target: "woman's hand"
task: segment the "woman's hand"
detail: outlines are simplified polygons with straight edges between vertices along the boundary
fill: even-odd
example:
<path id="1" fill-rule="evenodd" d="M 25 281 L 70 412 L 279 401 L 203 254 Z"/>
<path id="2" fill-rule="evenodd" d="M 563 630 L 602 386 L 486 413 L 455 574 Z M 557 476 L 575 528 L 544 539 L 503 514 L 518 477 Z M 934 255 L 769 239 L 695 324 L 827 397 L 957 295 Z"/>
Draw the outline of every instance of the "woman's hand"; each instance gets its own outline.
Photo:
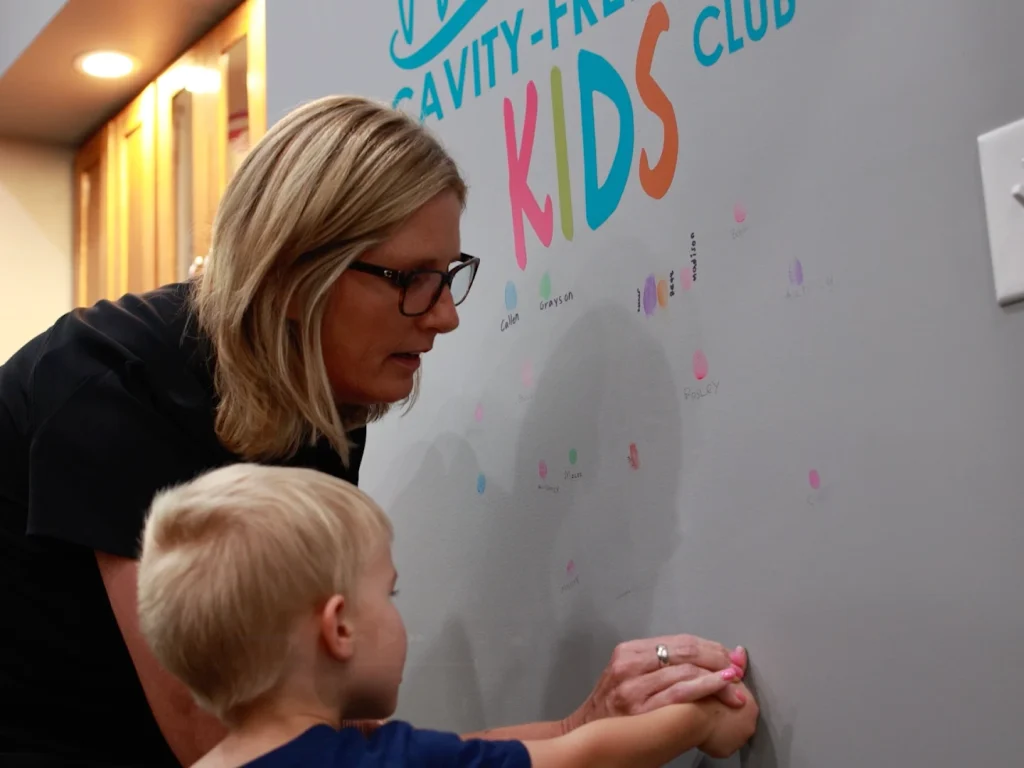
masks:
<path id="1" fill-rule="evenodd" d="M 563 722 L 564 731 L 569 731 L 589 722 L 611 716 L 639 714 L 659 708 L 667 704 L 694 702 L 713 694 L 725 705 L 735 708 L 743 707 L 749 699 L 742 686 L 730 685 L 722 688 L 718 672 L 732 667 L 736 668 L 738 681 L 746 673 L 747 657 L 742 646 L 731 651 L 720 644 L 690 635 L 677 635 L 624 642 L 617 646 L 610 661 L 587 700 Z M 658 645 L 665 645 L 668 650 L 668 663 L 663 665 L 656 654 Z"/>

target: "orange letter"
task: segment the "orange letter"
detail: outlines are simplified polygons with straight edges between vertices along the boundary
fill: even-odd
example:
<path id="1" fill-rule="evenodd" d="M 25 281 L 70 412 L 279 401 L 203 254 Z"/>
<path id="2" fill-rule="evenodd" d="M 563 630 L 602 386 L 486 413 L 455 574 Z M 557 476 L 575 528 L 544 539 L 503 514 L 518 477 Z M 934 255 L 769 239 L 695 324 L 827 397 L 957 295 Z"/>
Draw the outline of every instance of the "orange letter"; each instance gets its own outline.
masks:
<path id="1" fill-rule="evenodd" d="M 676 118 L 672 104 L 651 74 L 655 50 L 660 35 L 669 29 L 669 16 L 663 3 L 659 0 L 650 9 L 642 32 L 636 64 L 636 80 L 639 94 L 645 105 L 662 120 L 664 127 L 664 146 L 660 160 L 655 167 L 651 167 L 646 149 L 641 149 L 639 176 L 643 188 L 650 197 L 660 199 L 666 194 L 672 183 L 677 163 L 679 138 Z"/>

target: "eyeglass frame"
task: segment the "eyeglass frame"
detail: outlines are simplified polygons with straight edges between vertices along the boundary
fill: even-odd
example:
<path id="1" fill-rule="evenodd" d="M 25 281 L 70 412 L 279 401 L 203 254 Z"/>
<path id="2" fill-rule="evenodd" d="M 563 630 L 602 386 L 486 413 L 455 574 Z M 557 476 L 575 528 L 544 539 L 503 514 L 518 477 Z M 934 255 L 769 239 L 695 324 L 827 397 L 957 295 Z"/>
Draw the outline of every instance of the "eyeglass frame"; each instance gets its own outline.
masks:
<path id="1" fill-rule="evenodd" d="M 457 260 L 460 264 L 451 270 L 431 270 L 427 269 L 399 270 L 357 261 L 350 264 L 349 269 L 385 279 L 401 291 L 399 299 L 399 310 L 402 315 L 408 317 L 417 317 L 427 314 L 436 304 L 446 287 L 450 290 L 455 276 L 466 268 L 475 267 L 464 297 L 454 304 L 458 307 L 468 296 L 474 282 L 481 258 L 462 252 Z M 408 285 L 420 274 L 438 274 L 442 277 L 439 287 L 426 308 L 421 312 L 412 313 L 406 312 L 404 306 Z"/>

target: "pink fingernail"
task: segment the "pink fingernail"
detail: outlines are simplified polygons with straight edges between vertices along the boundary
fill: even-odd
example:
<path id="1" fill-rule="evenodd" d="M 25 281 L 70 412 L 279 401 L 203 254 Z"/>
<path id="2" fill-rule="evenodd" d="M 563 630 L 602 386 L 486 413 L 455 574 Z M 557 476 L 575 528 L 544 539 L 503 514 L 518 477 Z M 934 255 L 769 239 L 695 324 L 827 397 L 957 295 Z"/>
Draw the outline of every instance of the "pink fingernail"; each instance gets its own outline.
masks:
<path id="1" fill-rule="evenodd" d="M 742 693 L 738 691 L 736 691 L 736 697 L 740 704 L 744 704 L 748 701 L 747 700 L 746 696 Z"/>
<path id="2" fill-rule="evenodd" d="M 737 675 L 735 668 L 731 668 L 726 670 L 722 671 L 721 676 L 723 680 L 730 681 L 736 679 Z"/>
<path id="3" fill-rule="evenodd" d="M 737 677 L 742 678 L 744 674 L 744 670 L 743 669 L 739 667 L 734 665 L 731 669 L 735 671 Z"/>
<path id="4" fill-rule="evenodd" d="M 734 651 L 730 652 L 729 656 L 730 660 L 738 666 L 743 667 L 746 662 L 746 655 L 745 650 L 742 646 L 738 646 Z"/>

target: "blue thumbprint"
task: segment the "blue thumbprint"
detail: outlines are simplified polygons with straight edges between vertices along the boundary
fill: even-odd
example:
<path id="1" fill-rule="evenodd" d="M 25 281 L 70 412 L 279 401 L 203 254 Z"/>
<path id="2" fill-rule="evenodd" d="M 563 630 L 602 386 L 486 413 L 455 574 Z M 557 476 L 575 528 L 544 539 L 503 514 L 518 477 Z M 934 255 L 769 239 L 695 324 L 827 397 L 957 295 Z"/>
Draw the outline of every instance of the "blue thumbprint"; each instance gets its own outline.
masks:
<path id="1" fill-rule="evenodd" d="M 483 473 L 479 473 L 477 480 L 477 492 L 482 495 L 485 491 L 486 487 L 486 479 Z"/>
<path id="2" fill-rule="evenodd" d="M 515 285 L 511 280 L 506 284 L 505 291 L 505 301 L 506 309 L 510 312 L 515 311 L 517 304 L 517 293 Z"/>

